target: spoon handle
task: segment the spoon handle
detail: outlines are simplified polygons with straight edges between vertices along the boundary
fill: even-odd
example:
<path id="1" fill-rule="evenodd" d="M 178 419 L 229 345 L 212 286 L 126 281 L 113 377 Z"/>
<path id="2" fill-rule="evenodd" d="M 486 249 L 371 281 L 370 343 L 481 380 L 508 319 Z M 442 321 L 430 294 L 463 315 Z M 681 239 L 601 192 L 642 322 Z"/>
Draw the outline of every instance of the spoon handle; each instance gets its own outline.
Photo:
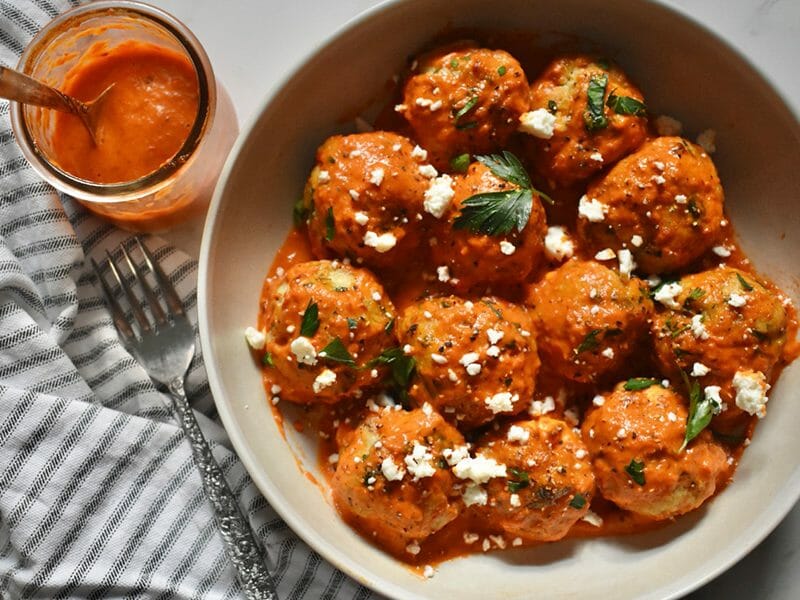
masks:
<path id="1" fill-rule="evenodd" d="M 82 112 L 80 104 L 57 90 L 46 85 L 29 76 L 0 65 L 0 97 L 27 104 L 31 104 L 75 114 Z"/>

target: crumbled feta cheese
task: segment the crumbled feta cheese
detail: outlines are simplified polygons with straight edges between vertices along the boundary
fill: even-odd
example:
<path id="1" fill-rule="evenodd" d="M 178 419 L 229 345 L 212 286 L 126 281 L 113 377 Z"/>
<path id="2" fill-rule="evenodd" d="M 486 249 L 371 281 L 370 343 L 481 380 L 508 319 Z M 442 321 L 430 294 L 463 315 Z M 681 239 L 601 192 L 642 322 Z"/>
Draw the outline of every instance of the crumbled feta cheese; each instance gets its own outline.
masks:
<path id="1" fill-rule="evenodd" d="M 449 270 L 448 266 L 440 266 L 436 268 L 437 274 L 438 281 L 446 283 L 450 280 Z"/>
<path id="2" fill-rule="evenodd" d="M 506 465 L 497 463 L 496 459 L 487 458 L 479 454 L 473 458 L 467 456 L 454 465 L 452 471 L 455 476 L 460 479 L 468 479 L 477 484 L 483 484 L 496 477 L 506 477 L 507 473 Z"/>
<path id="3" fill-rule="evenodd" d="M 433 414 L 433 409 L 430 403 L 426 402 L 424 402 L 421 409 L 426 416 L 429 417 Z"/>
<path id="4" fill-rule="evenodd" d="M 597 261 L 605 261 L 614 259 L 617 256 L 613 249 L 607 248 L 598 252 L 594 257 Z"/>
<path id="5" fill-rule="evenodd" d="M 467 445 L 462 445 L 451 449 L 447 448 L 442 451 L 442 455 L 450 466 L 452 466 L 469 457 L 469 451 Z"/>
<path id="6" fill-rule="evenodd" d="M 432 476 L 435 474 L 436 470 L 432 463 L 433 457 L 426 446 L 420 444 L 416 441 L 414 441 L 412 452 L 404 457 L 404 461 L 408 471 L 413 477 L 413 481 Z"/>
<path id="7" fill-rule="evenodd" d="M 504 335 L 503 331 L 496 330 L 492 328 L 489 328 L 486 333 L 490 343 L 492 345 L 496 344 L 503 339 Z"/>
<path id="8" fill-rule="evenodd" d="M 330 175 L 328 171 L 326 170 L 319 170 L 317 179 L 318 183 L 325 183 L 330 181 Z"/>
<path id="9" fill-rule="evenodd" d="M 676 309 L 680 309 L 680 304 L 675 299 L 683 290 L 682 286 L 676 282 L 672 282 L 663 285 L 655 292 L 654 297 L 655 300 L 663 304 L 669 308 Z"/>
<path id="10" fill-rule="evenodd" d="M 317 354 L 314 347 L 308 338 L 300 336 L 291 342 L 290 349 L 295 356 L 298 364 L 316 365 L 317 361 L 316 358 Z"/>
<path id="11" fill-rule="evenodd" d="M 514 254 L 516 250 L 516 246 L 506 240 L 502 240 L 499 245 L 502 254 L 509 256 Z"/>
<path id="12" fill-rule="evenodd" d="M 603 406 L 605 402 L 605 400 L 604 396 L 600 395 L 595 395 L 593 399 L 593 405 L 596 406 Z"/>
<path id="13" fill-rule="evenodd" d="M 453 180 L 449 175 L 445 174 L 434 178 L 424 193 L 424 210 L 438 219 L 441 218 L 449 206 L 454 196 L 454 191 L 452 186 Z"/>
<path id="14" fill-rule="evenodd" d="M 704 396 L 713 403 L 713 414 L 718 414 L 722 412 L 727 408 L 720 395 L 721 387 L 719 386 L 706 386 L 704 389 Z"/>
<path id="15" fill-rule="evenodd" d="M 459 363 L 465 367 L 476 362 L 480 358 L 479 354 L 474 352 L 469 352 L 471 353 L 466 353 L 459 359 Z"/>
<path id="16" fill-rule="evenodd" d="M 363 239 L 365 245 L 373 248 L 380 253 L 384 253 L 389 251 L 396 246 L 397 240 L 393 233 L 386 233 L 379 235 L 372 231 L 367 231 Z"/>
<path id="17" fill-rule="evenodd" d="M 421 165 L 418 169 L 419 173 L 425 177 L 430 179 L 437 178 L 438 172 L 433 165 L 425 164 L 427 165 Z"/>
<path id="18" fill-rule="evenodd" d="M 601 527 L 603 523 L 603 519 L 596 513 L 590 510 L 582 517 L 582 520 L 596 527 Z"/>
<path id="19" fill-rule="evenodd" d="M 405 104 L 396 104 L 393 109 L 397 112 L 403 112 L 407 110 L 408 106 Z"/>
<path id="20" fill-rule="evenodd" d="M 709 335 L 703 323 L 703 314 L 697 314 L 692 317 L 691 322 L 691 330 L 694 335 L 697 339 L 705 340 L 709 338 Z"/>
<path id="21" fill-rule="evenodd" d="M 357 200 L 358 199 L 360 195 L 359 192 L 353 189 L 350 189 L 348 192 L 349 194 L 353 200 Z"/>
<path id="22" fill-rule="evenodd" d="M 732 293 L 728 299 L 728 304 L 733 307 L 740 307 L 744 306 L 747 302 L 747 297 L 743 295 L 736 293 Z"/>
<path id="23" fill-rule="evenodd" d="M 521 503 L 520 498 L 518 494 L 511 494 L 509 497 L 509 502 L 512 507 L 520 507 Z"/>
<path id="24" fill-rule="evenodd" d="M 655 127 L 659 136 L 677 136 L 681 134 L 682 130 L 682 123 L 672 117 L 665 115 L 661 115 L 655 118 Z"/>
<path id="25" fill-rule="evenodd" d="M 716 255 L 725 258 L 729 257 L 731 254 L 730 250 L 723 245 L 713 246 L 712 250 Z"/>
<path id="26" fill-rule="evenodd" d="M 768 401 L 767 392 L 770 388 L 763 373 L 747 370 L 749 371 L 737 371 L 733 379 L 732 384 L 736 391 L 735 403 L 737 407 L 752 415 L 756 415 L 762 419 L 766 414 L 766 405 Z"/>
<path id="27" fill-rule="evenodd" d="M 543 400 L 534 400 L 531 405 L 529 412 L 532 416 L 540 416 L 551 412 L 555 410 L 555 403 L 552 396 L 548 396 Z"/>
<path id="28" fill-rule="evenodd" d="M 608 206 L 594 198 L 590 199 L 585 195 L 580 198 L 578 212 L 579 216 L 591 222 L 601 222 L 603 221 L 608 210 Z"/>
<path id="29" fill-rule="evenodd" d="M 643 243 L 643 239 L 640 235 L 636 234 L 631 237 L 630 243 L 635 247 L 641 247 Z"/>
<path id="30" fill-rule="evenodd" d="M 486 490 L 479 485 L 475 484 L 470 484 L 465 487 L 462 496 L 462 500 L 466 506 L 470 506 L 474 505 L 485 506 L 488 500 L 488 494 Z"/>
<path id="31" fill-rule="evenodd" d="M 362 225 L 366 225 L 369 220 L 369 218 L 367 214 L 359 211 L 355 213 L 354 218 L 357 224 Z"/>
<path id="32" fill-rule="evenodd" d="M 277 395 L 281 393 L 282 389 L 280 385 L 276 384 L 273 384 L 270 389 L 270 390 L 273 395 Z"/>
<path id="33" fill-rule="evenodd" d="M 424 107 L 430 107 L 433 102 L 433 100 L 426 98 L 419 97 L 421 98 L 415 98 L 415 103 L 417 106 Z"/>
<path id="34" fill-rule="evenodd" d="M 411 155 L 413 158 L 417 158 L 423 161 L 427 160 L 428 152 L 416 144 L 412 150 Z"/>
<path id="35" fill-rule="evenodd" d="M 421 549 L 421 548 L 417 542 L 412 542 L 406 546 L 406 550 L 409 554 L 416 555 L 420 553 Z"/>
<path id="36" fill-rule="evenodd" d="M 713 154 L 716 150 L 716 134 L 715 130 L 711 129 L 706 129 L 698 135 L 697 140 L 697 144 L 701 146 L 707 154 Z"/>
<path id="37" fill-rule="evenodd" d="M 651 180 L 658 185 L 662 185 L 666 183 L 666 178 L 661 175 L 656 175 L 652 177 L 651 176 Z"/>
<path id="38" fill-rule="evenodd" d="M 545 252 L 549 259 L 555 261 L 560 261 L 572 257 L 574 250 L 574 245 L 572 241 L 569 237 L 564 227 L 560 226 L 549 226 L 544 240 Z"/>
<path id="39" fill-rule="evenodd" d="M 546 109 L 541 108 L 523 113 L 520 117 L 519 131 L 541 139 L 548 139 L 552 138 L 556 121 L 556 117 Z"/>
<path id="40" fill-rule="evenodd" d="M 464 542 L 467 544 L 471 544 L 475 542 L 479 539 L 480 536 L 478 534 L 467 532 L 466 531 L 463 535 Z"/>
<path id="41" fill-rule="evenodd" d="M 616 437 L 619 439 L 624 439 L 627 435 L 627 431 L 624 427 L 620 427 L 616 433 Z"/>
<path id="42" fill-rule="evenodd" d="M 605 162 L 601 153 L 597 151 L 591 154 L 590 154 L 589 158 L 594 161 L 601 163 Z"/>
<path id="43" fill-rule="evenodd" d="M 426 564 L 423 570 L 423 576 L 426 578 L 432 578 L 435 574 L 435 569 L 431 566 Z"/>
<path id="44" fill-rule="evenodd" d="M 674 412 L 670 411 L 667 415 L 667 419 L 671 422 L 677 422 L 677 416 Z"/>
<path id="45" fill-rule="evenodd" d="M 265 347 L 266 341 L 266 337 L 263 332 L 252 327 L 247 327 L 244 332 L 245 338 L 249 346 L 255 350 L 261 350 Z"/>
<path id="46" fill-rule="evenodd" d="M 339 459 L 339 454 L 337 453 L 333 453 L 329 455 L 328 459 L 328 463 L 330 464 L 334 464 L 338 463 Z"/>
<path id="47" fill-rule="evenodd" d="M 510 392 L 499 392 L 490 397 L 485 398 L 484 402 L 489 409 L 495 414 L 512 411 L 514 403 L 519 399 L 517 394 L 512 395 Z"/>
<path id="48" fill-rule="evenodd" d="M 607 347 L 601 352 L 602 356 L 603 356 L 609 359 L 613 359 L 615 354 L 613 349 L 611 347 Z"/>
<path id="49" fill-rule="evenodd" d="M 432 353 L 431 356 L 432 361 L 438 364 L 442 365 L 447 363 L 447 358 L 444 356 L 440 354 L 436 353 Z"/>
<path id="50" fill-rule="evenodd" d="M 398 143 L 394 143 L 396 144 L 393 144 L 392 149 L 393 152 L 400 152 L 402 148 L 402 144 Z"/>
<path id="51" fill-rule="evenodd" d="M 370 177 L 369 182 L 376 186 L 380 186 L 383 180 L 385 174 L 384 169 L 380 168 L 374 168 L 370 173 Z"/>
<path id="52" fill-rule="evenodd" d="M 513 442 L 527 442 L 530 437 L 530 432 L 526 428 L 516 425 L 511 425 L 508 431 L 507 436 L 508 441 Z"/>
<path id="53" fill-rule="evenodd" d="M 482 369 L 482 365 L 478 363 L 472 363 L 466 366 L 466 372 L 471 376 L 475 376 L 480 373 Z"/>
<path id="54" fill-rule="evenodd" d="M 394 461 L 392 457 L 386 457 L 381 464 L 381 471 L 384 477 L 389 481 L 401 481 L 405 475 L 405 470 L 398 466 Z"/>
<path id="55" fill-rule="evenodd" d="M 487 349 L 486 354 L 491 357 L 495 358 L 499 357 L 500 353 L 500 350 L 498 346 L 492 345 Z"/>
<path id="56" fill-rule="evenodd" d="M 577 459 L 581 460 L 585 458 L 588 454 L 588 452 L 583 448 L 579 448 L 575 451 L 575 455 Z"/>
<path id="57" fill-rule="evenodd" d="M 710 372 L 710 368 L 702 363 L 698 362 L 694 362 L 692 370 L 690 375 L 694 377 L 701 377 L 706 375 Z"/>
<path id="58" fill-rule="evenodd" d="M 512 546 L 521 546 L 523 543 L 523 541 L 521 537 L 515 537 L 512 541 Z"/>
<path id="59" fill-rule="evenodd" d="M 630 250 L 626 249 L 621 249 L 618 253 L 620 275 L 626 278 L 630 278 L 630 276 L 637 265 Z"/>
<path id="60" fill-rule="evenodd" d="M 325 388 L 332 386 L 335 382 L 337 378 L 336 373 L 329 369 L 324 369 L 315 379 L 312 386 L 315 393 L 320 393 Z"/>
<path id="61" fill-rule="evenodd" d="M 441 99 L 437 99 L 430 104 L 429 109 L 429 110 L 433 111 L 437 111 L 438 110 L 442 107 L 443 103 Z"/>
<path id="62" fill-rule="evenodd" d="M 376 291 L 374 291 L 371 295 L 372 300 L 376 302 L 380 302 L 382 298 L 380 292 Z"/>

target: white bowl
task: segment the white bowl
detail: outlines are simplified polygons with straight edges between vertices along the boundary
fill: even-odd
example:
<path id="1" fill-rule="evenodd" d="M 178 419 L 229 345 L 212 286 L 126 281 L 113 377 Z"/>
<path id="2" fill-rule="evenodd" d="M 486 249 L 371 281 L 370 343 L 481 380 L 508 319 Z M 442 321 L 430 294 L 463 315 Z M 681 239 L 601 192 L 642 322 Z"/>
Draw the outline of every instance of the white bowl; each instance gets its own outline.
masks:
<path id="1" fill-rule="evenodd" d="M 658 531 L 633 536 L 564 541 L 535 548 L 465 557 L 441 564 L 435 577 L 426 581 L 358 536 L 339 519 L 329 500 L 301 471 L 317 475 L 315 444 L 287 426 L 285 440 L 272 417 L 258 371 L 243 340 L 243 328 L 255 323 L 263 277 L 291 225 L 291 207 L 300 194 L 317 146 L 329 135 L 340 130 L 343 116 L 352 116 L 379 97 L 387 79 L 404 65 L 404 60 L 450 25 L 568 34 L 591 40 L 608 56 L 617 59 L 644 91 L 652 112 L 677 116 L 691 134 L 711 126 L 719 133 L 715 159 L 727 194 L 727 206 L 744 248 L 759 270 L 771 277 L 797 301 L 800 248 L 800 143 L 800 124 L 785 104 L 748 62 L 703 27 L 656 3 L 562 0 L 555 2 L 460 0 L 410 0 L 384 4 L 358 18 L 328 41 L 270 96 L 238 140 L 216 190 L 204 232 L 198 293 L 202 343 L 212 391 L 229 436 L 257 486 L 294 531 L 337 567 L 374 590 L 398 598 L 521 598 L 533 595 L 549 598 L 605 597 L 670 598 L 685 594 L 731 566 L 772 530 L 800 496 L 800 438 L 795 431 L 800 420 L 800 361 L 785 371 L 771 395 L 768 418 L 759 425 L 731 486 L 707 507 Z"/>

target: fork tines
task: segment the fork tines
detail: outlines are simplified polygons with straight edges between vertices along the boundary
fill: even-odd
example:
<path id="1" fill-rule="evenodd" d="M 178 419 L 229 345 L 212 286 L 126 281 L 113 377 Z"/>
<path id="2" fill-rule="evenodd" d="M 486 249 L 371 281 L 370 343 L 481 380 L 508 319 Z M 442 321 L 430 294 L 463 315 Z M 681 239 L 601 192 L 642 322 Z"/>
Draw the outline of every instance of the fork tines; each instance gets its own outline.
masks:
<path id="1" fill-rule="evenodd" d="M 117 284 L 127 299 L 141 334 L 146 334 L 168 323 L 168 313 L 174 317 L 185 315 L 184 308 L 174 287 L 158 263 L 144 244 L 137 236 L 135 240 L 143 257 L 144 266 L 152 273 L 156 283 L 156 288 L 161 290 L 167 306 L 167 312 L 163 309 L 153 288 L 147 280 L 143 271 L 134 261 L 123 243 L 119 246 L 122 256 L 134 283 L 139 285 L 143 293 L 145 303 L 156 323 L 152 324 L 135 294 L 131 285 L 121 271 L 120 265 L 114 259 L 111 253 L 106 250 L 108 268 Z M 124 336 L 135 338 L 136 336 L 112 290 L 105 279 L 97 262 L 92 257 L 91 262 L 106 299 L 108 307 L 115 325 Z"/>

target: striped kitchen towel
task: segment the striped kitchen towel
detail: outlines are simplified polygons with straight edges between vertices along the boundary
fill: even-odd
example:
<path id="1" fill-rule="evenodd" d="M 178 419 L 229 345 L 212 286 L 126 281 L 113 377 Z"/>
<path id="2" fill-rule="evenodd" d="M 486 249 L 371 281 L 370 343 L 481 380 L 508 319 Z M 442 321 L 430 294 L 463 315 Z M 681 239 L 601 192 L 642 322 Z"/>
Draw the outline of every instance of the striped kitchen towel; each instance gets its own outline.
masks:
<path id="1" fill-rule="evenodd" d="M 106 250 L 130 243 L 130 235 L 94 218 L 68 197 L 60 196 L 38 178 L 18 151 L 10 129 L 8 102 L 0 102 L 0 595 L 1 599 L 36 598 L 166 598 L 218 599 L 243 597 L 225 552 L 187 442 L 168 409 L 167 401 L 121 344 L 88 268 L 90 256 L 99 261 Z M 199 346 L 187 378 L 187 389 L 215 454 L 265 550 L 281 599 L 370 598 L 375 596 L 323 561 L 289 530 L 255 488 L 215 418 Z M 0 0 L 0 63 L 11 66 L 39 27 L 70 5 L 59 0 Z M 173 281 L 195 320 L 197 263 L 153 236 L 145 240 Z"/>

